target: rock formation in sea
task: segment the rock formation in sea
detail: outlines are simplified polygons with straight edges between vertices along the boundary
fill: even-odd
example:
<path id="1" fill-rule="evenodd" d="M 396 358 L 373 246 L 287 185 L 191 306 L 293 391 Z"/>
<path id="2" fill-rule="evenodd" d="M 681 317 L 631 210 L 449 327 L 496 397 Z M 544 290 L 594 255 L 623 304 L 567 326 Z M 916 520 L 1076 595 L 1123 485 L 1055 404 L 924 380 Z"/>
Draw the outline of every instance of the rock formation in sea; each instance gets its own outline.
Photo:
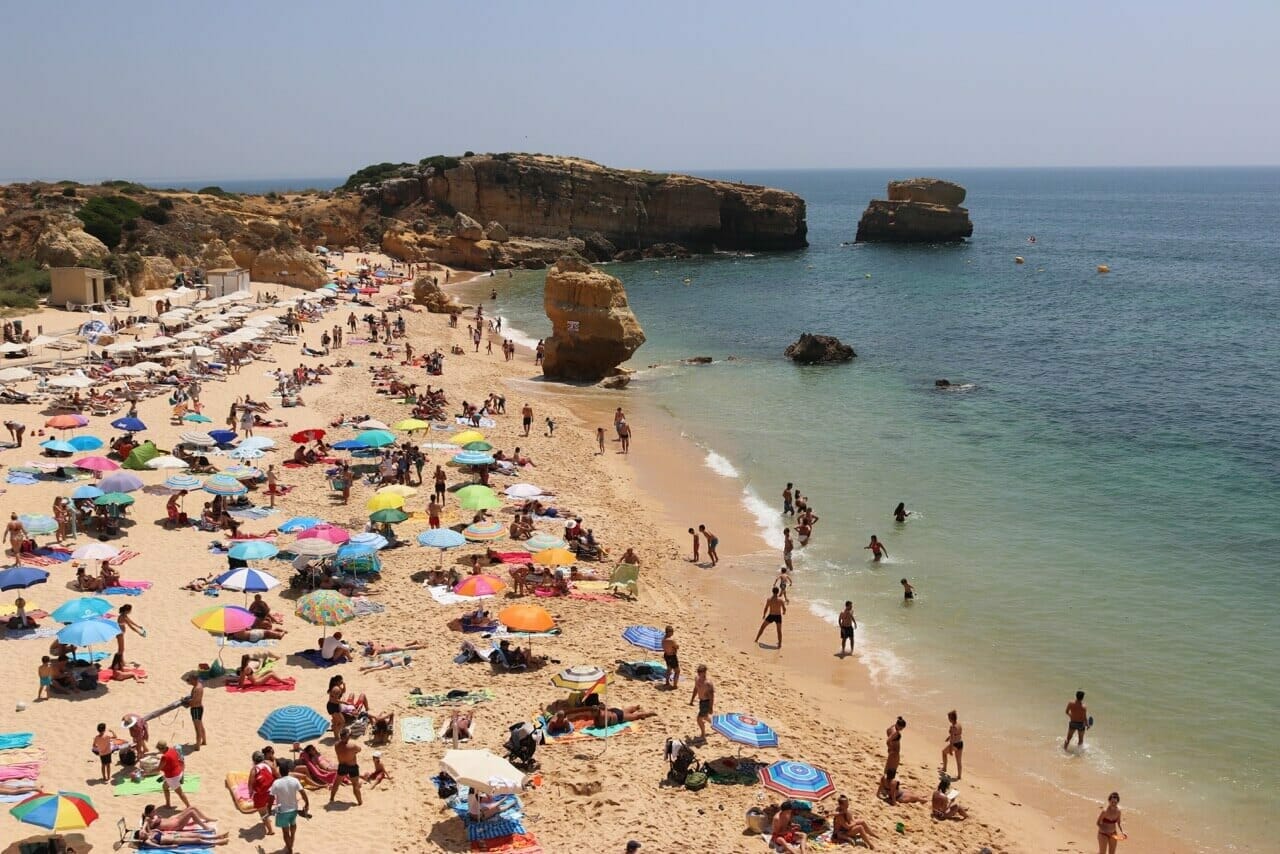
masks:
<path id="1" fill-rule="evenodd" d="M 545 340 L 543 372 L 549 378 L 579 381 L 597 381 L 612 374 L 618 365 L 630 358 L 645 340 L 643 330 L 629 306 L 625 290 L 620 281 L 573 256 L 564 256 L 547 271 L 544 293 L 544 308 L 553 328 L 551 337 Z"/>
<path id="2" fill-rule="evenodd" d="M 856 242 L 926 243 L 957 242 L 972 236 L 973 227 L 967 209 L 961 206 L 966 196 L 966 189 L 958 184 L 934 178 L 913 178 L 908 180 L 888 182 L 887 200 L 873 199 L 863 213 L 857 227 Z"/>
<path id="3" fill-rule="evenodd" d="M 414 302 L 418 305 L 424 306 L 429 313 L 446 314 L 462 310 L 468 307 L 461 304 L 451 295 L 443 291 L 438 281 L 438 275 L 419 275 L 413 285 Z"/>
<path id="4" fill-rule="evenodd" d="M 803 333 L 797 341 L 788 346 L 784 352 L 785 356 L 800 364 L 810 365 L 819 364 L 831 364 L 851 361 L 856 355 L 852 347 L 843 343 L 836 337 L 818 334 Z"/>

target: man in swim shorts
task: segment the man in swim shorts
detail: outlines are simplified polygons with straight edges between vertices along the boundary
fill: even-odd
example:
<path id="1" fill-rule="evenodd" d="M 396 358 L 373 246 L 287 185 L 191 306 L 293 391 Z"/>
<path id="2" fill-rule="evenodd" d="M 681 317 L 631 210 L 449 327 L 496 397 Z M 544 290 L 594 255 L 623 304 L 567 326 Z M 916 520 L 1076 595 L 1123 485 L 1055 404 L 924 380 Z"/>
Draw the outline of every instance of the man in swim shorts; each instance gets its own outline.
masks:
<path id="1" fill-rule="evenodd" d="M 166 809 L 171 807 L 171 792 L 176 792 L 186 808 L 191 806 L 187 797 L 182 788 L 185 766 L 184 760 L 175 748 L 170 747 L 165 739 L 157 742 L 156 749 L 161 754 L 159 769 L 163 778 L 163 791 Z"/>
<path id="2" fill-rule="evenodd" d="M 711 532 L 707 530 L 705 525 L 699 525 L 698 529 L 706 539 L 707 545 L 707 553 L 713 567 L 717 565 L 718 561 L 717 549 L 719 541 L 718 537 Z"/>
<path id="3" fill-rule="evenodd" d="M 680 674 L 680 666 L 678 656 L 679 644 L 674 638 L 674 627 L 669 625 L 665 629 L 662 646 L 664 661 L 667 671 L 664 680 L 664 686 L 673 689 L 677 688 Z"/>
<path id="4" fill-rule="evenodd" d="M 522 418 L 523 436 L 528 437 L 530 433 L 531 426 L 533 418 L 533 408 L 526 402 L 521 409 Z"/>
<path id="5" fill-rule="evenodd" d="M 765 603 L 763 615 L 763 621 L 754 640 L 758 643 L 763 632 L 768 625 L 772 624 L 776 625 L 777 641 L 777 649 L 781 649 L 782 643 L 782 618 L 786 611 L 786 603 L 781 597 L 779 588 L 774 587 L 771 592 L 771 596 Z"/>
<path id="6" fill-rule="evenodd" d="M 698 702 L 697 720 L 700 730 L 700 739 L 705 742 L 706 736 L 706 727 L 710 720 L 713 713 L 715 685 L 707 678 L 707 668 L 706 664 L 700 664 L 697 669 L 697 674 L 691 698 L 689 703 L 691 706 L 696 698 Z"/>
<path id="7" fill-rule="evenodd" d="M 1073 734 L 1077 737 L 1077 747 L 1083 747 L 1085 732 L 1088 727 L 1089 719 L 1087 708 L 1084 703 L 1085 691 L 1076 691 L 1075 700 L 1066 706 L 1065 712 L 1069 718 L 1069 729 L 1063 745 L 1064 752 L 1068 749 Z"/>
<path id="8" fill-rule="evenodd" d="M 782 513 L 785 515 L 790 515 L 794 516 L 793 487 L 792 483 L 788 482 L 782 493 L 783 503 L 783 509 Z"/>
<path id="9" fill-rule="evenodd" d="M 360 745 L 351 741 L 351 735 L 349 727 L 343 727 L 339 732 L 337 741 L 334 746 L 337 760 L 337 773 L 330 789 L 330 796 L 329 803 L 333 803 L 337 790 L 344 778 L 348 779 L 352 786 L 357 805 L 363 804 L 360 788 L 360 775 L 357 757 L 361 749 Z"/>
<path id="10" fill-rule="evenodd" d="M 857 627 L 856 618 L 854 614 L 852 601 L 847 600 L 838 617 L 838 623 L 840 632 L 841 646 L 840 655 L 845 656 L 845 643 L 848 642 L 850 655 L 854 651 L 855 637 L 855 631 Z"/>

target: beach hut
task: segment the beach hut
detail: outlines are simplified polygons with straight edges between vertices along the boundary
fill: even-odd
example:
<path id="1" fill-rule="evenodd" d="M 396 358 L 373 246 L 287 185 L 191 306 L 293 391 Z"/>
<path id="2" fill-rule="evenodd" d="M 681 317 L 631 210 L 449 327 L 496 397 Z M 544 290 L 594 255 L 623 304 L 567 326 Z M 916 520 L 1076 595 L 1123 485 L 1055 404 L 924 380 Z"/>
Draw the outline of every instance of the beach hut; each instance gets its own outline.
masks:
<path id="1" fill-rule="evenodd" d="M 250 285 L 250 272 L 246 268 L 220 268 L 206 271 L 206 281 L 208 289 L 208 295 L 210 299 L 229 295 L 243 291 L 248 292 Z"/>
<path id="2" fill-rule="evenodd" d="M 55 267 L 50 269 L 50 287 L 49 305 L 61 306 L 74 310 L 84 306 L 102 305 L 106 303 L 110 295 L 115 277 L 98 269 L 82 267 Z"/>

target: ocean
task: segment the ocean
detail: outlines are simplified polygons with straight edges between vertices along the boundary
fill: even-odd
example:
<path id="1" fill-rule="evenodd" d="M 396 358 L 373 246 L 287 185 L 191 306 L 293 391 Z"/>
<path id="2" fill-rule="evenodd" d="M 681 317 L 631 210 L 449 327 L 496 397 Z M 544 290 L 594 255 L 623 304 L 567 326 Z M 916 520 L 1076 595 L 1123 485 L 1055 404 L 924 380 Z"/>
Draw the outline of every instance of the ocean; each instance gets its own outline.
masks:
<path id="1" fill-rule="evenodd" d="M 809 249 L 781 254 L 731 254 L 608 266 L 622 281 L 649 340 L 634 358 L 633 400 L 670 414 L 704 450 L 708 474 L 731 481 L 758 527 L 749 564 L 765 586 L 778 566 L 780 490 L 794 481 L 820 517 L 812 544 L 797 554 L 798 590 L 829 620 L 846 598 L 855 600 L 861 658 L 884 693 L 936 715 L 959 708 L 973 766 L 982 752 L 1013 756 L 1020 772 L 1096 803 L 1117 787 L 1129 808 L 1177 816 L 1179 827 L 1209 850 L 1274 850 L 1280 663 L 1280 331 L 1280 169 L 1075 169 L 1071 170 L 945 170 L 939 174 L 966 186 L 975 236 L 962 246 L 852 246 L 858 215 L 890 178 L 922 173 L 872 170 L 736 172 L 714 176 L 794 190 L 808 200 Z M 542 273 L 475 283 L 476 296 L 500 285 L 499 313 L 530 338 L 550 332 L 541 307 Z M 849 366 L 796 367 L 781 356 L 787 344 L 806 331 L 837 335 L 859 353 Z M 1083 756 L 1063 754 L 1064 705 L 1080 689 L 1097 721 Z M 886 543 L 890 557 L 877 566 L 863 548 L 874 533 Z M 910 578 L 919 598 L 904 606 L 899 579 Z M 890 516 L 899 500 L 914 514 L 900 526 Z M 710 366 L 679 365 L 692 356 L 712 356 Z"/>

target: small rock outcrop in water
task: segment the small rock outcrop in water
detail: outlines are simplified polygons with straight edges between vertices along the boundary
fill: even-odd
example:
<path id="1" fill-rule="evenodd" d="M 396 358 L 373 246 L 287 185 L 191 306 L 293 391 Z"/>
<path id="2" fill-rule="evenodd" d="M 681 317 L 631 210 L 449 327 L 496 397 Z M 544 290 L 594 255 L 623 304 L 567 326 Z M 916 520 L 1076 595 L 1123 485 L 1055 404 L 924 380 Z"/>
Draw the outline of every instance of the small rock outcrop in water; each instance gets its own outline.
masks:
<path id="1" fill-rule="evenodd" d="M 832 336 L 803 333 L 798 340 L 786 348 L 784 355 L 800 364 L 830 364 L 851 361 L 856 355 L 852 347 L 843 343 Z"/>
<path id="2" fill-rule="evenodd" d="M 429 313 L 446 314 L 461 310 L 465 307 L 455 301 L 453 297 L 442 290 L 434 276 L 427 275 L 418 277 L 413 284 L 414 300 L 416 304 L 424 306 Z"/>
<path id="3" fill-rule="evenodd" d="M 574 257 L 565 256 L 548 270 L 544 289 L 544 309 L 553 326 L 552 336 L 545 341 L 543 372 L 549 378 L 585 381 L 597 381 L 611 374 L 617 366 L 628 359 L 645 342 L 645 336 L 629 304 L 621 281 Z"/>
<path id="4" fill-rule="evenodd" d="M 972 235 L 973 227 L 966 208 L 961 206 L 966 196 L 966 190 L 960 185 L 934 178 L 915 178 L 888 183 L 888 200 L 872 200 L 862 215 L 857 227 L 856 242 L 929 243 L 960 241 Z"/>

